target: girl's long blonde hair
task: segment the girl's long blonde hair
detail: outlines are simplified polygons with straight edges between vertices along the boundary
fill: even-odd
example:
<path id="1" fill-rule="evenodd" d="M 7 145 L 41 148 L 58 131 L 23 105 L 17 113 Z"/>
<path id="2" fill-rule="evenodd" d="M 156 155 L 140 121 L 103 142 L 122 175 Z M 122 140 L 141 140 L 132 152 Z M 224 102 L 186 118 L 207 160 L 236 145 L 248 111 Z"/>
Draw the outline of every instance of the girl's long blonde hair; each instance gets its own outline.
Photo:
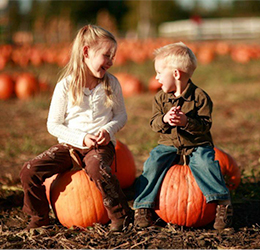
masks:
<path id="1" fill-rule="evenodd" d="M 110 41 L 114 43 L 116 48 L 117 43 L 115 37 L 111 33 L 104 29 L 98 26 L 92 25 L 87 25 L 80 29 L 73 43 L 70 59 L 68 63 L 65 67 L 59 79 L 60 80 L 69 76 L 71 77 L 68 88 L 69 98 L 73 105 L 79 105 L 83 100 L 83 89 L 84 85 L 88 80 L 86 74 L 87 70 L 87 66 L 84 62 L 84 58 L 83 47 L 87 45 L 90 46 L 96 46 L 99 42 L 104 41 Z M 111 84 L 110 86 L 109 81 L 111 78 L 107 72 L 106 72 L 103 79 L 99 79 L 103 82 L 107 98 L 106 104 L 111 105 L 113 101 Z"/>

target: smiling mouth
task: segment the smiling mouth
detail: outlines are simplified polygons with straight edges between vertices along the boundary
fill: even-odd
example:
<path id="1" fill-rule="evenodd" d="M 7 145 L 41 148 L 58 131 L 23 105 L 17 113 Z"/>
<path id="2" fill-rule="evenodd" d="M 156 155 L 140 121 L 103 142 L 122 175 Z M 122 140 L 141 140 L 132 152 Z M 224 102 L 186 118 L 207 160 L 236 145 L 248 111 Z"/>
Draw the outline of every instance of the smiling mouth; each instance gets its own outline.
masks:
<path id="1" fill-rule="evenodd" d="M 102 70 L 107 71 L 109 69 L 106 67 L 101 67 Z"/>

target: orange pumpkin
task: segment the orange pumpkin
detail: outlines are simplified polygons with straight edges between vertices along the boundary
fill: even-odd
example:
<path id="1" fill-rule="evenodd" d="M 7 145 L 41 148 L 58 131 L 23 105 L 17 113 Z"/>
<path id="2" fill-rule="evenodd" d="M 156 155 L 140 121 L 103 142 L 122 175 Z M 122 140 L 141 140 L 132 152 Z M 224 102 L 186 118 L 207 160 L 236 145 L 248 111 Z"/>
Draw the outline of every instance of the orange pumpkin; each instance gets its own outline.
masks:
<path id="1" fill-rule="evenodd" d="M 160 90 L 162 86 L 158 81 L 158 80 L 155 79 L 155 76 L 154 76 L 150 78 L 148 84 L 148 88 L 151 93 L 155 93 L 159 91 Z"/>
<path id="2" fill-rule="evenodd" d="M 241 179 L 241 172 L 236 162 L 233 157 L 222 150 L 216 147 L 214 148 L 215 152 L 215 160 L 218 160 L 220 165 L 221 171 L 224 177 L 225 177 L 226 185 L 229 189 L 229 190 L 233 190 L 237 188 L 240 183 Z"/>
<path id="3" fill-rule="evenodd" d="M 111 167 L 112 173 L 116 175 L 122 189 L 127 188 L 131 186 L 134 182 L 136 177 L 136 167 L 133 155 L 132 154 L 128 147 L 123 143 L 118 140 L 117 140 L 115 149 L 116 151 L 115 159 Z"/>
<path id="4" fill-rule="evenodd" d="M 173 165 L 168 171 L 163 181 L 158 197 L 158 208 L 155 213 L 167 223 L 170 222 L 181 226 L 192 227 L 200 227 L 206 225 L 214 220 L 216 211 L 216 203 L 207 203 L 205 198 L 197 184 L 188 166 L 186 165 Z M 234 159 L 223 151 L 215 147 L 215 160 L 218 160 L 220 164 L 222 173 L 224 176 L 229 175 L 230 181 L 227 185 L 228 189 L 233 189 L 237 187 L 240 181 L 241 176 L 240 171 Z"/>
<path id="5" fill-rule="evenodd" d="M 46 179 L 45 184 L 47 197 L 51 204 L 55 214 L 57 218 L 63 226 L 69 228 L 73 226 L 84 227 L 92 226 L 95 222 L 96 223 L 106 224 L 109 220 L 107 213 L 104 207 L 102 197 L 100 192 L 96 186 L 94 182 L 91 181 L 83 169 L 77 171 L 70 171 L 63 174 L 56 175 L 51 178 Z"/>
<path id="6" fill-rule="evenodd" d="M 20 99 L 24 100 L 28 99 L 32 96 L 38 92 L 38 82 L 34 75 L 30 73 L 23 73 L 17 77 L 15 85 L 15 90 L 16 96 Z"/>
<path id="7" fill-rule="evenodd" d="M 133 96 L 139 94 L 143 92 L 143 86 L 140 80 L 136 77 L 132 75 L 125 73 L 116 73 L 115 76 L 121 84 L 122 90 L 124 97 L 128 97 Z"/>
<path id="8" fill-rule="evenodd" d="M 198 61 L 202 64 L 210 64 L 215 58 L 215 52 L 213 48 L 209 46 L 209 47 L 202 46 L 197 53 L 197 57 Z"/>
<path id="9" fill-rule="evenodd" d="M 232 60 L 239 63 L 243 63 L 243 64 L 247 63 L 251 60 L 250 49 L 248 46 L 244 45 L 236 45 L 238 46 L 234 46 L 231 51 L 231 56 Z"/>
<path id="10" fill-rule="evenodd" d="M 0 74 L 0 99 L 1 99 L 5 100 L 9 98 L 13 95 L 14 91 L 14 82 L 12 80 L 11 76 L 10 76 L 6 74 Z"/>
<path id="11" fill-rule="evenodd" d="M 73 225 L 83 227 L 91 226 L 94 223 L 99 223 L 104 224 L 108 222 L 107 214 L 103 204 L 101 193 L 93 182 L 89 178 L 83 169 L 78 171 L 70 171 L 63 174 L 58 174 L 46 179 L 44 183 L 46 190 L 46 194 L 49 204 L 51 204 L 56 216 L 62 225 L 69 228 Z M 117 140 L 115 149 L 116 151 L 116 162 L 114 161 L 111 167 L 112 173 L 116 175 L 122 188 L 126 188 L 132 185 L 135 179 L 136 172 L 136 168 L 133 156 L 131 152 L 125 144 Z M 115 165 L 117 170 L 115 172 Z"/>
<path id="12" fill-rule="evenodd" d="M 161 219 L 168 223 L 169 222 L 182 226 L 193 227 L 200 227 L 206 225 L 214 220 L 215 216 L 216 208 L 216 203 L 207 203 L 205 198 L 197 184 L 191 172 L 189 167 L 186 165 L 173 165 L 168 171 L 163 181 L 159 194 L 158 208 L 155 211 Z"/>

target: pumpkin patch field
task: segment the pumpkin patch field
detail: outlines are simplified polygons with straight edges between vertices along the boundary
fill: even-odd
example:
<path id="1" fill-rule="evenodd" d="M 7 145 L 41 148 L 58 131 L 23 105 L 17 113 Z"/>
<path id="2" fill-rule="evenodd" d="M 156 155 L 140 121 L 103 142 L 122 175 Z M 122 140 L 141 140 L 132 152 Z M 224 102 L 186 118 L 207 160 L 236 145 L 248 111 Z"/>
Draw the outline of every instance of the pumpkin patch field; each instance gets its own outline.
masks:
<path id="1" fill-rule="evenodd" d="M 50 211 L 51 227 L 27 231 L 28 216 L 22 212 L 23 196 L 19 175 L 23 163 L 36 156 L 56 143 L 56 139 L 47 133 L 46 122 L 52 93 L 62 66 L 67 58 L 65 54 L 66 49 L 61 46 L 54 47 L 56 54 L 51 53 L 51 48 L 41 47 L 42 57 L 36 47 L 31 48 L 31 56 L 25 60 L 29 50 L 13 49 L 9 46 L 0 48 L 3 64 L 0 71 L 0 249 L 7 249 L 160 249 L 211 249 L 215 248 L 260 249 L 260 73 L 260 52 L 259 45 L 243 41 L 234 43 L 222 42 L 188 43 L 198 57 L 198 67 L 192 79 L 195 84 L 202 87 L 211 97 L 214 104 L 212 133 L 215 146 L 216 156 L 220 163 L 221 169 L 231 194 L 234 211 L 233 226 L 220 232 L 213 229 L 214 212 L 215 206 L 211 204 L 206 212 L 204 200 L 197 189 L 187 166 L 177 164 L 170 169 L 160 192 L 160 211 L 156 211 L 154 225 L 145 229 L 136 228 L 132 223 L 121 232 L 110 233 L 108 220 L 106 216 L 97 223 L 84 227 L 60 222 L 56 216 L 61 214 L 67 219 L 66 206 L 70 206 L 70 198 L 66 196 L 66 202 L 62 203 L 58 213 L 54 208 Z M 117 172 L 124 176 L 120 180 L 131 206 L 133 202 L 134 192 L 134 180 L 142 173 L 142 166 L 152 148 L 157 145 L 158 135 L 151 130 L 149 126 L 153 96 L 160 87 L 154 79 L 155 73 L 153 66 L 152 52 L 154 48 L 159 47 L 168 41 L 160 39 L 138 42 L 120 41 L 117 58 L 110 72 L 117 76 L 121 83 L 128 115 L 127 125 L 116 135 L 119 142 L 118 163 L 112 169 L 117 168 Z M 99 211 L 103 210 L 92 188 L 88 187 L 88 198 L 93 194 Z M 193 223 L 188 216 L 194 217 L 202 209 L 204 219 L 200 218 Z M 72 176 L 72 172 L 67 178 L 75 180 L 85 178 L 84 173 L 80 173 L 80 178 Z M 187 192 L 191 197 L 188 204 L 184 204 Z M 178 176 L 179 185 L 178 193 L 174 185 Z M 175 202 L 182 201 L 185 206 L 181 209 Z M 81 212 L 92 209 L 85 204 Z M 73 201 L 78 204 L 77 196 L 74 194 Z M 129 157 L 129 159 L 124 163 L 124 157 Z M 61 59 L 58 52 L 63 55 L 63 61 Z M 129 168 L 128 172 L 121 168 Z M 130 164 L 135 167 L 130 170 Z M 19 60 L 19 55 L 24 60 Z"/>

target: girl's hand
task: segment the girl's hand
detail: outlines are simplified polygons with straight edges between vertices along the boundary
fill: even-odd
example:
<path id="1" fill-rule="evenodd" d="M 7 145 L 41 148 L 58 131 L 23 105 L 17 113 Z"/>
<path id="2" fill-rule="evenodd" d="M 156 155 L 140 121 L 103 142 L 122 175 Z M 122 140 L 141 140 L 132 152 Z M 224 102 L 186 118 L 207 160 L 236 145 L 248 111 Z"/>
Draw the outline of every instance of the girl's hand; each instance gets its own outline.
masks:
<path id="1" fill-rule="evenodd" d="M 110 136 L 108 132 L 104 129 L 103 129 L 101 130 L 100 130 L 97 136 L 97 140 L 96 141 L 98 145 L 107 145 L 110 141 Z"/>
<path id="2" fill-rule="evenodd" d="M 89 134 L 87 134 L 84 139 L 84 146 L 88 146 L 86 147 L 91 148 L 95 146 L 97 140 L 97 136 Z"/>

